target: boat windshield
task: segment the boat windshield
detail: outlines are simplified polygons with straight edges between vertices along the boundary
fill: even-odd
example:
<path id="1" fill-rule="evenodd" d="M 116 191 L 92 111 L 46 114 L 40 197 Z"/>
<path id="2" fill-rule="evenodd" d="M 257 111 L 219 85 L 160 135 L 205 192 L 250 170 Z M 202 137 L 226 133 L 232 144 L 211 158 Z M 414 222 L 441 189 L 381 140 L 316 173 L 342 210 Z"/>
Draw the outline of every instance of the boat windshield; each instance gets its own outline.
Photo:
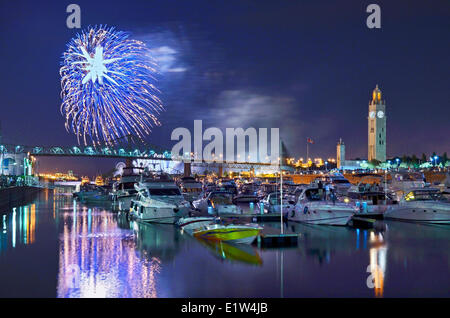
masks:
<path id="1" fill-rule="evenodd" d="M 150 195 L 155 196 L 176 196 L 181 195 L 181 194 L 178 188 L 150 188 L 149 191 Z"/>
<path id="2" fill-rule="evenodd" d="M 435 191 L 412 191 L 405 195 L 405 201 L 409 201 L 407 202 L 414 201 L 437 201 L 437 200 L 441 201 L 445 201 L 446 199 L 442 194 L 442 193 Z"/>
<path id="3" fill-rule="evenodd" d="M 280 193 L 276 193 L 278 194 L 271 194 L 269 197 L 269 203 L 272 205 L 276 205 L 280 204 Z"/>

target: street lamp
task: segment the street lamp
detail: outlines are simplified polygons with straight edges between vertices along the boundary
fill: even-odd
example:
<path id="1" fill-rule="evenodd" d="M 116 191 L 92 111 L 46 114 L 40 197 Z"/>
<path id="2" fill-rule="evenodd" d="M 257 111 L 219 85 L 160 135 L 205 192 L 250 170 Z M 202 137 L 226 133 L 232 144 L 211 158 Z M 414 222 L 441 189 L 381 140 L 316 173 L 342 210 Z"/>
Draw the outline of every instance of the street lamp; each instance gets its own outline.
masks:
<path id="1" fill-rule="evenodd" d="M 327 167 L 328 161 L 325 161 L 326 171 L 328 170 Z"/>
<path id="2" fill-rule="evenodd" d="M 436 167 L 437 163 L 437 159 L 439 158 L 436 154 L 434 157 L 434 164 Z"/>
<path id="3" fill-rule="evenodd" d="M 397 171 L 399 169 L 400 161 L 400 159 L 398 158 L 395 159 L 397 163 Z"/>

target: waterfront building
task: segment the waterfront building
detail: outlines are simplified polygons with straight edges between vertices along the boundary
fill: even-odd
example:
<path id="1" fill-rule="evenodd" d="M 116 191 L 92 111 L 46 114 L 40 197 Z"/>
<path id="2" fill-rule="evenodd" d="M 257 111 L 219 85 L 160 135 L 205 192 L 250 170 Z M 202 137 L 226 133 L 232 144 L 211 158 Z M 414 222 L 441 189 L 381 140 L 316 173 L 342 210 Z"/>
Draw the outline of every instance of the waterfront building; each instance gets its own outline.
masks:
<path id="1" fill-rule="evenodd" d="M 382 95 L 381 91 L 376 84 L 376 87 L 373 91 L 372 99 L 369 103 L 368 130 L 368 161 L 375 160 L 382 162 L 386 162 L 386 105 L 384 100 L 382 100 Z"/>
<path id="2" fill-rule="evenodd" d="M 341 137 L 337 145 L 337 168 L 341 170 L 351 170 L 360 169 L 362 161 L 360 160 L 346 160 L 345 153 L 345 145 Z"/>

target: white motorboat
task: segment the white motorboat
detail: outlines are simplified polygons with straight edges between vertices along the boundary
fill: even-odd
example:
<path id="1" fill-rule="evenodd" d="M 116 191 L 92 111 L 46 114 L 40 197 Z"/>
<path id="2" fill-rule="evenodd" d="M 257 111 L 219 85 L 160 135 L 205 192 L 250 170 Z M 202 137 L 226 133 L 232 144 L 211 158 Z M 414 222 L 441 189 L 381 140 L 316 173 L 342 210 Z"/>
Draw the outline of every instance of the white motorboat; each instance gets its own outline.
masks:
<path id="1" fill-rule="evenodd" d="M 100 203 L 109 202 L 110 200 L 108 189 L 109 188 L 90 184 L 86 184 L 82 186 L 81 186 L 79 191 L 73 193 L 73 197 L 80 200 L 80 201 L 88 203 Z"/>
<path id="2" fill-rule="evenodd" d="M 130 167 L 128 168 L 124 168 L 124 171 L 118 182 L 113 185 L 113 190 L 111 194 L 114 203 L 117 207 L 119 211 L 129 211 L 132 199 L 136 197 L 137 190 L 135 189 L 134 185 L 138 183 L 141 178 L 141 174 L 134 173 L 135 169 L 139 169 L 140 168 Z"/>
<path id="3" fill-rule="evenodd" d="M 390 219 L 415 222 L 445 224 L 450 224 L 450 200 L 442 194 L 439 189 L 429 188 L 417 188 L 411 190 L 405 194 L 398 204 L 392 206 L 386 211 L 385 216 L 386 219 Z"/>
<path id="4" fill-rule="evenodd" d="M 247 183 L 242 185 L 237 195 L 234 196 L 233 201 L 234 202 L 238 203 L 257 202 L 259 199 L 257 195 L 257 187 L 251 183 Z"/>
<path id="5" fill-rule="evenodd" d="M 234 204 L 233 205 L 232 198 L 232 194 L 228 192 L 222 191 L 213 191 L 209 193 L 205 193 L 202 197 L 195 201 L 193 201 L 193 206 L 198 210 L 203 213 L 208 213 L 213 215 L 230 214 L 242 214 L 242 209 Z"/>
<path id="6" fill-rule="evenodd" d="M 337 174 L 339 173 L 331 174 L 331 173 L 317 178 L 312 181 L 311 185 L 313 186 L 317 186 L 320 181 L 324 187 L 327 186 L 327 185 L 334 189 L 337 194 L 341 195 L 345 195 L 349 189 L 352 185 L 351 184 L 342 174 Z"/>
<path id="7" fill-rule="evenodd" d="M 388 192 L 395 193 L 397 201 L 400 201 L 404 195 L 410 191 L 410 190 L 419 188 L 423 188 L 427 185 L 425 181 L 423 173 L 417 172 L 397 172 L 391 174 L 388 183 Z"/>
<path id="8" fill-rule="evenodd" d="M 324 225 L 340 225 L 342 226 L 347 225 L 350 220 L 356 211 L 356 206 L 342 202 L 333 202 L 324 200 L 325 196 L 323 189 L 313 188 L 312 187 L 304 190 L 299 197 L 294 209 L 288 215 L 288 220 L 305 223 Z"/>
<path id="9" fill-rule="evenodd" d="M 274 192 L 269 194 L 264 198 L 258 204 L 259 209 L 263 209 L 265 214 L 266 213 L 281 213 L 281 197 L 280 192 Z M 284 195 L 283 197 L 283 213 L 284 215 L 288 215 L 293 210 L 295 206 L 295 202 L 293 201 L 289 201 Z"/>
<path id="10" fill-rule="evenodd" d="M 358 209 L 357 216 L 376 218 L 382 218 L 384 214 L 390 205 L 397 203 L 392 192 L 387 192 L 387 184 L 386 184 L 383 176 L 379 175 L 367 175 L 362 178 L 357 185 L 353 185 L 347 190 L 347 195 L 343 197 L 344 202 L 349 203 L 351 202 L 355 204 Z"/>
<path id="11" fill-rule="evenodd" d="M 197 216 L 199 217 L 184 217 L 179 219 L 176 224 L 181 229 L 184 233 L 184 231 L 189 234 L 192 234 L 193 231 L 206 226 L 214 223 L 216 219 L 215 217 L 201 216 Z"/>
<path id="12" fill-rule="evenodd" d="M 151 180 L 146 180 L 134 185 L 137 192 L 136 198 L 132 200 L 131 204 L 130 213 L 131 216 L 143 221 L 149 222 L 173 224 L 180 218 L 189 214 L 190 208 L 190 204 L 184 198 L 179 189 L 173 181 L 163 175 L 159 178 L 155 178 Z"/>

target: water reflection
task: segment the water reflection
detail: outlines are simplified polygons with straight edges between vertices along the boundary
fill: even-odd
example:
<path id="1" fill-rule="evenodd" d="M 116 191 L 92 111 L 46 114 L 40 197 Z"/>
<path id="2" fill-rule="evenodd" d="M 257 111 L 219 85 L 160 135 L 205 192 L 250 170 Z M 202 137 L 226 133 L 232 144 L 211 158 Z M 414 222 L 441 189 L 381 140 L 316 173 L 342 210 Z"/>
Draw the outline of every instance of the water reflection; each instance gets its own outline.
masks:
<path id="1" fill-rule="evenodd" d="M 26 245 L 33 244 L 35 241 L 37 222 L 36 204 L 32 204 L 13 208 L 11 212 L 2 216 L 2 231 L 0 235 L 0 254 L 10 248 L 15 248 L 20 245 Z"/>
<path id="2" fill-rule="evenodd" d="M 132 230 L 133 228 L 136 243 L 136 247 L 142 256 L 149 260 L 158 259 L 158 261 L 169 261 L 173 260 L 184 241 L 182 240 L 180 231 L 175 226 L 168 224 L 147 224 L 133 221 L 131 224 Z"/>
<path id="3" fill-rule="evenodd" d="M 40 199 L 31 204 L 16 208 L 0 218 L 0 296 L 85 297 L 397 297 L 448 296 L 450 252 L 450 227 L 386 221 L 385 231 L 309 225 L 288 222 L 285 231 L 300 233 L 299 247 L 282 249 L 258 249 L 252 246 L 236 246 L 224 243 L 202 242 L 180 232 L 174 226 L 131 223 L 122 215 L 113 213 L 108 209 L 74 202 L 70 196 L 43 194 Z M 263 224 L 273 227 L 275 232 L 280 231 L 280 222 Z M 27 262 L 33 265 L 31 271 Z"/>
<path id="4" fill-rule="evenodd" d="M 368 270 L 371 274 L 368 280 L 367 284 L 369 288 L 373 288 L 375 293 L 375 297 L 383 297 L 384 288 L 384 284 L 386 269 L 387 249 L 387 245 L 385 242 L 384 237 L 382 233 L 376 233 L 372 230 L 370 233 L 370 241 L 371 247 L 369 251 L 370 261 L 370 265 L 368 266 Z"/>
<path id="5" fill-rule="evenodd" d="M 355 229 L 347 227 L 322 226 L 293 223 L 289 223 L 288 228 L 291 232 L 300 233 L 301 237 L 300 244 L 306 256 L 316 258 L 321 265 L 330 263 L 333 255 L 350 253 L 353 254 L 361 249 L 365 250 L 369 249 L 369 264 L 366 271 L 370 274 L 366 281 L 367 286 L 369 289 L 373 288 L 376 297 L 383 297 L 388 249 L 384 236 L 388 233 L 384 231 L 379 231 L 372 229 Z"/>
<path id="6" fill-rule="evenodd" d="M 263 263 L 262 259 L 257 251 L 253 246 L 245 244 L 230 244 L 223 242 L 210 241 L 198 238 L 197 241 L 201 244 L 206 247 L 212 252 L 214 256 L 223 261 L 236 262 L 248 264 L 253 265 L 262 265 Z"/>
<path id="7" fill-rule="evenodd" d="M 157 257 L 147 258 L 140 258 L 136 250 L 136 242 L 133 234 L 118 227 L 117 220 L 117 215 L 100 208 L 79 206 L 74 202 L 72 212 L 62 212 L 64 226 L 59 241 L 59 268 L 57 292 L 57 297 L 157 297 L 156 284 L 156 279 L 161 267 L 161 262 Z"/>

